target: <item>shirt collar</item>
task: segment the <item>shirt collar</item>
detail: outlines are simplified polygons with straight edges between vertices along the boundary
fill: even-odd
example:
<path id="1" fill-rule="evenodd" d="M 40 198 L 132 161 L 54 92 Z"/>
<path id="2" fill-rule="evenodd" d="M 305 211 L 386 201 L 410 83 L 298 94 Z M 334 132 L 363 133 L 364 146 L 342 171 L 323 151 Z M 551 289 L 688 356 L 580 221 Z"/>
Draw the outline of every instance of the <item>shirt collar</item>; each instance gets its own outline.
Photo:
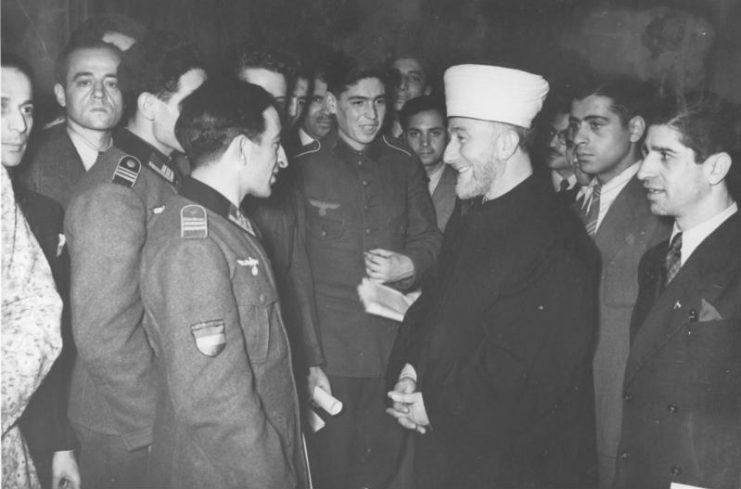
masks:
<path id="1" fill-rule="evenodd" d="M 315 141 L 315 138 L 314 138 L 307 133 L 303 128 L 299 128 L 298 130 L 298 134 L 301 145 L 304 146 L 310 144 Z"/>
<path id="2" fill-rule="evenodd" d="M 682 232 L 681 262 L 682 266 L 700 244 L 729 218 L 738 211 L 738 205 L 735 201 L 733 204 L 709 219 L 685 231 L 681 231 L 678 227 L 675 221 L 672 233 L 669 242 L 672 240 L 677 233 Z"/>
<path id="3" fill-rule="evenodd" d="M 178 186 L 182 178 L 179 170 L 174 164 L 170 156 L 166 155 L 138 136 L 127 129 L 124 129 L 114 134 L 115 145 L 123 151 L 136 157 L 141 162 L 167 181 Z"/>
<path id="4" fill-rule="evenodd" d="M 326 138 L 321 141 L 325 143 L 345 161 L 354 159 L 358 157 L 368 158 L 372 160 L 377 160 L 380 156 L 383 142 L 382 141 L 383 136 L 379 133 L 375 139 L 361 151 L 356 150 L 347 144 L 339 134 L 339 130 L 337 129 L 329 133 Z"/>
<path id="5" fill-rule="evenodd" d="M 255 235 L 256 233 L 250 220 L 243 215 L 239 208 L 232 204 L 228 199 L 215 189 L 204 183 L 190 176 L 184 178 L 180 193 L 184 197 L 203 206 L 251 234 Z"/>
<path id="6" fill-rule="evenodd" d="M 571 190 L 573 188 L 577 185 L 577 180 L 575 175 L 571 174 L 568 178 L 564 179 L 559 173 L 555 171 L 551 171 L 551 177 L 554 188 L 556 192 L 560 192 L 560 187 L 561 181 L 566 180 L 568 184 L 567 190 Z"/>
<path id="7" fill-rule="evenodd" d="M 619 174 L 614 177 L 606 183 L 602 185 L 602 194 L 608 193 L 614 189 L 621 188 L 636 175 L 639 169 L 640 165 L 640 161 L 637 161 L 625 169 Z"/>

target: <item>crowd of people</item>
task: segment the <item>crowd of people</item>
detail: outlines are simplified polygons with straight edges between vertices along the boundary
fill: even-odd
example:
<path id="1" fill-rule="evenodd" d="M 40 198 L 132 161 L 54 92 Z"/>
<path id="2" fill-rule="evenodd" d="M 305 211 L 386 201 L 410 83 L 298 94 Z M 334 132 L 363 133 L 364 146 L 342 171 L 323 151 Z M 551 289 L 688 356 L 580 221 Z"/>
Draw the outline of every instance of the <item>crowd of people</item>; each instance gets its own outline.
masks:
<path id="1" fill-rule="evenodd" d="M 2 486 L 8 488 L 233 488 L 286 489 L 665 488 L 735 489 L 741 486 L 741 217 L 738 206 L 741 111 L 710 92 L 672 93 L 626 77 L 582 73 L 559 83 L 513 66 L 458 64 L 446 68 L 440 84 L 425 57 L 408 55 L 377 64 L 332 51 L 304 60 L 256 45 L 241 46 L 220 70 L 208 65 L 195 45 L 180 36 L 102 17 L 90 19 L 74 33 L 56 62 L 54 93 L 60 116 L 34 129 L 33 76 L 23 58 L 2 53 Z M 400 321 L 367 311 L 357 288 L 368 280 L 417 298 Z M 342 403 L 341 412 L 320 408 L 328 396 Z"/>

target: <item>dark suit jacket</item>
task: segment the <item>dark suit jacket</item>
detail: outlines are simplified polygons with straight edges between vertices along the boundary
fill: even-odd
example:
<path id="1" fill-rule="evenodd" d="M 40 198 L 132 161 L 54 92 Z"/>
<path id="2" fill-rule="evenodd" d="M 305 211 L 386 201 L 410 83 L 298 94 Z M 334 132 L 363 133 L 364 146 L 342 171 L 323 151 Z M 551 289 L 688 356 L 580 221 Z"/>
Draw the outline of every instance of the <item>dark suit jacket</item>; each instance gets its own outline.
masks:
<path id="1" fill-rule="evenodd" d="M 85 172 L 83 163 L 66 130 L 66 124 L 62 123 L 53 126 L 41 132 L 32 152 L 27 156 L 25 166 L 20 176 L 22 184 L 29 189 L 51 198 L 66 208 L 76 184 Z"/>
<path id="2" fill-rule="evenodd" d="M 599 295 L 599 328 L 594 363 L 594 368 L 598 431 L 598 450 L 604 455 L 614 457 L 617 450 L 620 425 L 621 392 L 623 381 L 623 374 L 629 350 L 629 327 L 631 314 L 638 292 L 637 269 L 641 256 L 651 247 L 667 238 L 671 228 L 669 222 L 652 214 L 641 182 L 634 176 L 615 199 L 600 225 L 594 238 L 601 260 L 601 271 Z"/>
<path id="3" fill-rule="evenodd" d="M 432 195 L 432 199 L 436 214 L 438 227 L 443 233 L 452 214 L 456 204 L 456 193 L 457 173 L 450 165 L 445 165 L 439 182 Z"/>
<path id="4" fill-rule="evenodd" d="M 416 437 L 415 476 L 417 488 L 566 487 L 589 487 L 594 481 L 594 433 L 591 361 L 594 327 L 592 258 L 583 254 L 589 240 L 576 216 L 558 205 L 533 176 L 502 197 L 473 207 L 465 216 L 456 213 L 448 226 L 436 278 L 424 284 L 422 296 L 407 313 L 392 354 L 389 377 L 392 386 L 405 362 L 417 368 L 418 383 L 432 427 L 428 434 Z"/>
<path id="5" fill-rule="evenodd" d="M 31 452 L 39 477 L 45 488 L 51 485 L 51 458 L 54 452 L 75 449 L 78 444 L 67 417 L 67 408 L 71 372 L 74 359 L 74 345 L 71 336 L 69 302 L 69 257 L 63 241 L 63 209 L 56 201 L 32 191 L 17 186 L 15 194 L 19 205 L 25 216 L 34 235 L 38 241 L 51 268 L 58 291 L 64 302 L 61 326 L 63 349 L 50 371 L 32 397 L 19 422 L 22 432 Z"/>
<path id="6" fill-rule="evenodd" d="M 633 316 L 634 335 L 625 374 L 622 433 L 615 480 L 615 487 L 624 489 L 669 487 L 671 481 L 716 489 L 741 488 L 741 213 L 736 213 L 705 239 L 689 258 L 669 285 L 662 291 L 662 266 L 668 247 L 668 241 L 650 250 L 642 259 L 639 273 L 640 293 Z"/>

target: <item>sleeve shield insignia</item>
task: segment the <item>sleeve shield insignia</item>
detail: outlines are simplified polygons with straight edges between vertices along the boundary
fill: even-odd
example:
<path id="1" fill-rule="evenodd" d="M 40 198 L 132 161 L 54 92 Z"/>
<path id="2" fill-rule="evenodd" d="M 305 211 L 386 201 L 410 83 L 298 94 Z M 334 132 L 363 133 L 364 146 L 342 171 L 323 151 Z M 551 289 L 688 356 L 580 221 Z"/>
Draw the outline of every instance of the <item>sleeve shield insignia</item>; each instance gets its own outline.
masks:
<path id="1" fill-rule="evenodd" d="M 205 208 L 196 204 L 191 204 L 182 207 L 180 212 L 181 234 L 181 238 L 191 239 L 194 238 L 208 238 L 208 229 L 207 214 Z"/>
<path id="2" fill-rule="evenodd" d="M 191 326 L 191 332 L 194 338 L 197 349 L 203 354 L 209 357 L 215 357 L 223 351 L 226 345 L 225 324 L 223 320 L 213 320 L 195 324 Z"/>
<path id="3" fill-rule="evenodd" d="M 131 188 L 133 188 L 138 178 L 141 168 L 141 164 L 137 158 L 128 155 L 121 158 L 113 174 L 112 182 L 118 184 Z"/>

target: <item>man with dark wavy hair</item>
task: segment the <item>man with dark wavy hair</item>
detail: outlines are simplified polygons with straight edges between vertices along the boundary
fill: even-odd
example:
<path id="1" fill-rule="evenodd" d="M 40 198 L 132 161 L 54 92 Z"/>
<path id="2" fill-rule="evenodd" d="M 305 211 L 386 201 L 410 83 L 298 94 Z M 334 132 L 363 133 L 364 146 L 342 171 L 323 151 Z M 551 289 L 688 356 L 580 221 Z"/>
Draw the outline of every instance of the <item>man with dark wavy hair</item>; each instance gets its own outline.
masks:
<path id="1" fill-rule="evenodd" d="M 71 288 L 72 324 L 78 355 L 72 378 L 69 415 L 81 444 L 80 465 L 82 479 L 87 487 L 146 487 L 148 448 L 151 442 L 156 387 L 152 363 L 154 355 L 142 329 L 143 307 L 139 289 L 139 264 L 150 221 L 166 197 L 175 193 L 181 179 L 169 156 L 174 150 L 183 151 L 173 132 L 182 99 L 202 84 L 206 76 L 202 62 L 191 45 L 170 34 L 152 34 L 126 52 L 119 71 L 119 81 L 126 102 L 127 126 L 116 138 L 115 146 L 100 156 L 95 166 L 81 178 L 67 210 L 65 229 L 70 251 L 72 276 Z"/>

